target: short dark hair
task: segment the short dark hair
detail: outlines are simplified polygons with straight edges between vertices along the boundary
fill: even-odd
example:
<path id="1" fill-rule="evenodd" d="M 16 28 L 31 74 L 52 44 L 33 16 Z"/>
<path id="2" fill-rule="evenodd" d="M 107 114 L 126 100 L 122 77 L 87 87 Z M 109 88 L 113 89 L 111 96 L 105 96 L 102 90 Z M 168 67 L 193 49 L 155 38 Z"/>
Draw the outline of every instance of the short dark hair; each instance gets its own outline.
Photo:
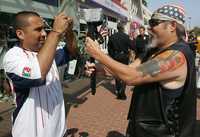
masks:
<path id="1" fill-rule="evenodd" d="M 145 27 L 144 26 L 140 26 L 139 29 L 141 29 L 145 30 Z"/>
<path id="2" fill-rule="evenodd" d="M 41 16 L 37 13 L 33 11 L 20 11 L 22 12 L 18 12 L 15 16 L 14 18 L 14 22 L 13 26 L 15 30 L 17 29 L 21 29 L 26 26 L 28 25 L 27 18 L 31 16 L 35 16 L 39 17 Z"/>
<path id="3" fill-rule="evenodd" d="M 118 31 L 124 31 L 124 23 L 120 22 L 117 24 L 117 27 Z"/>

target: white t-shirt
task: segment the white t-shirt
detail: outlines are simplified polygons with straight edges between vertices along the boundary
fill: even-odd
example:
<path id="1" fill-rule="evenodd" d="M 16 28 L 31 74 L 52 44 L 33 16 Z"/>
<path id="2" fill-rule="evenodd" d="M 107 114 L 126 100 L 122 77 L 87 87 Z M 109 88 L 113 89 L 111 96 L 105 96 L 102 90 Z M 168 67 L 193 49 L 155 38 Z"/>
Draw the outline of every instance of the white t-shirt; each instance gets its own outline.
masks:
<path id="1" fill-rule="evenodd" d="M 65 117 L 65 111 L 63 95 L 62 88 L 59 79 L 59 77 L 55 61 L 53 63 L 50 70 L 47 75 L 45 80 L 41 80 L 41 73 L 37 57 L 37 53 L 25 50 L 19 47 L 14 47 L 8 51 L 5 55 L 3 64 L 7 75 L 12 82 L 15 91 L 16 97 L 17 108 L 13 113 L 13 122 L 12 133 L 13 137 L 63 137 L 66 130 Z"/>

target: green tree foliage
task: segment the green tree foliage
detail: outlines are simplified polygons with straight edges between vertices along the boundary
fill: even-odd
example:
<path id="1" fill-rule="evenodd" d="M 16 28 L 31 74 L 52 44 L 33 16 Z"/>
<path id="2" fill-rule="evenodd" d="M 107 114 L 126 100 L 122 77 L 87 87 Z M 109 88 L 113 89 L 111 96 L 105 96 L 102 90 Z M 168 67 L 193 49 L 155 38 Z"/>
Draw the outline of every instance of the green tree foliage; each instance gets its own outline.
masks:
<path id="1" fill-rule="evenodd" d="M 190 31 L 193 31 L 194 32 L 196 36 L 200 36 L 200 27 L 195 27 Z"/>

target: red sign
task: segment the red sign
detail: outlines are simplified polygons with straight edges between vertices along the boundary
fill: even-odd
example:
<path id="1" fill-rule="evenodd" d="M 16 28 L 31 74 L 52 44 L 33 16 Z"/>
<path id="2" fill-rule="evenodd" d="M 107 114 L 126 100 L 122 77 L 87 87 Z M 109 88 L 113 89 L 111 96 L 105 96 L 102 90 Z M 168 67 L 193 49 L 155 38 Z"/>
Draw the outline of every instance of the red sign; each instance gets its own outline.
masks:
<path id="1" fill-rule="evenodd" d="M 127 7 L 125 7 L 125 6 L 122 2 L 122 0 L 113 0 L 111 1 L 124 9 L 128 10 L 127 9 Z"/>
<path id="2" fill-rule="evenodd" d="M 135 22 L 132 22 L 130 28 L 131 29 L 137 29 L 139 27 L 139 23 Z"/>

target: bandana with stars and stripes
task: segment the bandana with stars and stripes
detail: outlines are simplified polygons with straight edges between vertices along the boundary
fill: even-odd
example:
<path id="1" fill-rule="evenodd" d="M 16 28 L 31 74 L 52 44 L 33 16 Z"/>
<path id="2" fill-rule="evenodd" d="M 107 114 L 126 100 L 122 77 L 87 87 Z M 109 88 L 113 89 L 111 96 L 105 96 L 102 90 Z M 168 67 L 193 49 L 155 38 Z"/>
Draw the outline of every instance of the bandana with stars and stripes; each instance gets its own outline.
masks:
<path id="1" fill-rule="evenodd" d="M 177 22 L 178 23 L 183 25 L 185 21 L 185 13 L 183 7 L 175 5 L 166 5 L 162 7 L 157 10 L 153 13 L 151 18 L 153 19 L 166 20 L 172 20 Z"/>

